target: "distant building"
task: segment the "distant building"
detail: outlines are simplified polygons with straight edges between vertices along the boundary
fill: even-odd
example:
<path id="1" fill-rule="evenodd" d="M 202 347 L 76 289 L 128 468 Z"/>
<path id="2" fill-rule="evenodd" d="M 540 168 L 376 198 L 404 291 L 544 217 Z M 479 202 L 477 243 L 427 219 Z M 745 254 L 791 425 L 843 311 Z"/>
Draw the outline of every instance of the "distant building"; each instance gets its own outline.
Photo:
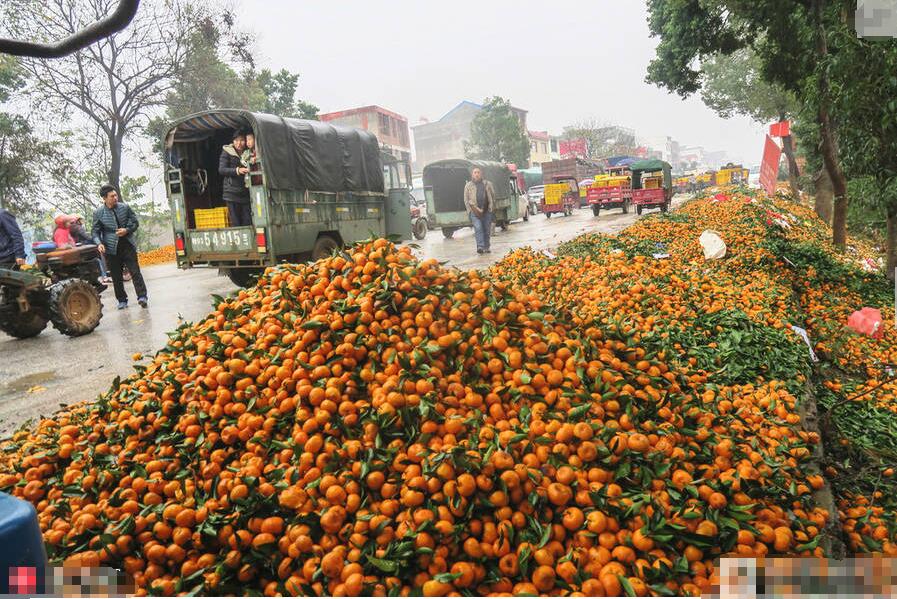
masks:
<path id="1" fill-rule="evenodd" d="M 529 131 L 530 149 L 530 166 L 535 167 L 552 160 L 551 144 L 552 140 L 547 131 Z M 555 142 L 555 148 L 557 147 Z"/>
<path id="2" fill-rule="evenodd" d="M 403 116 L 375 105 L 328 113 L 319 115 L 319 119 L 323 121 L 363 129 L 369 131 L 377 137 L 381 148 L 399 158 L 410 162 L 411 152 L 408 119 Z"/>
<path id="3" fill-rule="evenodd" d="M 414 141 L 415 151 L 414 171 L 420 173 L 426 165 L 439 160 L 465 157 L 464 143 L 470 141 L 472 123 L 477 114 L 483 109 L 482 105 L 466 100 L 461 102 L 438 120 L 431 122 L 424 122 L 411 127 Z M 519 119 L 522 128 L 526 131 L 526 121 L 527 111 L 517 108 L 511 108 Z"/>

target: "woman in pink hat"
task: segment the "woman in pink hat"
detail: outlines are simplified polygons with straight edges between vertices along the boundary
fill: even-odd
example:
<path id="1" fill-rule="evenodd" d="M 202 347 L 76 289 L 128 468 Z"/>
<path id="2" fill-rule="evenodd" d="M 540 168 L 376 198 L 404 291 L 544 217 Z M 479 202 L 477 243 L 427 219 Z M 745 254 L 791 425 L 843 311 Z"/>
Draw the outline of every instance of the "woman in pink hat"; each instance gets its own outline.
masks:
<path id="1" fill-rule="evenodd" d="M 70 225 L 75 221 L 74 217 L 67 215 L 58 215 L 55 219 L 56 228 L 54 232 L 53 239 L 58 249 L 65 249 L 74 247 L 76 243 L 75 239 L 71 236 Z"/>

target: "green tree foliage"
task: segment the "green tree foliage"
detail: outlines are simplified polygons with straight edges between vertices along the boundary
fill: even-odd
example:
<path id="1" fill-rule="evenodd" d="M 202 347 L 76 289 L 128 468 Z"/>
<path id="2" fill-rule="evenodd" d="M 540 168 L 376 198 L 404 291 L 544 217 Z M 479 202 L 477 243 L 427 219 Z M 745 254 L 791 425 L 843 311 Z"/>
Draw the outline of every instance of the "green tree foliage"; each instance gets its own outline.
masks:
<path id="1" fill-rule="evenodd" d="M 830 76 L 825 66 L 830 56 L 828 37 L 831 31 L 843 26 L 841 16 L 850 3 L 845 0 L 755 0 L 748 2 L 737 0 L 648 0 L 650 32 L 660 38 L 655 57 L 649 65 L 647 79 L 685 97 L 700 90 L 705 79 L 704 64 L 717 55 L 729 56 L 748 47 L 759 58 L 761 79 L 794 94 L 801 104 L 813 96 L 817 112 L 813 117 L 819 124 L 820 152 L 832 183 L 835 198 L 833 240 L 842 247 L 846 241 L 847 185 L 840 161 L 831 104 Z"/>
<path id="2" fill-rule="evenodd" d="M 156 151 L 161 152 L 161 139 L 172 121 L 192 113 L 225 108 L 241 108 L 296 118 L 317 119 L 318 107 L 297 97 L 299 74 L 282 69 L 276 73 L 266 68 L 257 71 L 253 49 L 254 37 L 239 30 L 234 15 L 226 10 L 214 15 L 207 15 L 200 19 L 196 30 L 190 35 L 185 59 L 174 79 L 172 87 L 165 99 L 165 114 L 152 120 L 147 128 L 147 135 L 156 141 Z"/>
<path id="3" fill-rule="evenodd" d="M 789 119 L 793 120 L 800 108 L 794 94 L 779 84 L 766 81 L 761 74 L 762 65 L 757 55 L 747 47 L 728 55 L 716 54 L 702 64 L 703 82 L 700 91 L 703 102 L 723 118 L 728 118 L 736 114 L 744 115 L 762 124 L 768 124 L 773 121 Z M 799 173 L 791 135 L 782 139 L 788 170 L 788 179 L 795 194 L 799 191 Z"/>
<path id="4" fill-rule="evenodd" d="M 38 217 L 36 209 L 40 195 L 42 165 L 53 159 L 57 154 L 55 147 L 35 136 L 27 120 L 20 115 L 0 111 L 0 208 L 8 209 L 27 222 L 32 222 Z M 25 85 L 23 73 L 18 63 L 10 57 L 0 56 L 0 102 L 6 102 Z"/>
<path id="5" fill-rule="evenodd" d="M 897 44 L 892 40 L 872 40 L 857 37 L 848 26 L 834 30 L 831 34 L 831 42 L 839 51 L 832 55 L 828 68 L 832 82 L 833 112 L 839 125 L 838 138 L 840 153 L 847 174 L 851 179 L 868 179 L 872 191 L 861 196 L 859 200 L 873 214 L 882 214 L 886 217 L 887 243 L 887 272 L 892 278 L 897 261 Z"/>
<path id="6" fill-rule="evenodd" d="M 471 140 L 465 143 L 465 153 L 468 158 L 495 161 L 525 165 L 529 163 L 530 149 L 528 135 L 517 116 L 512 109 L 510 101 L 497 96 L 486 99 L 482 110 L 476 115 L 471 126 Z"/>

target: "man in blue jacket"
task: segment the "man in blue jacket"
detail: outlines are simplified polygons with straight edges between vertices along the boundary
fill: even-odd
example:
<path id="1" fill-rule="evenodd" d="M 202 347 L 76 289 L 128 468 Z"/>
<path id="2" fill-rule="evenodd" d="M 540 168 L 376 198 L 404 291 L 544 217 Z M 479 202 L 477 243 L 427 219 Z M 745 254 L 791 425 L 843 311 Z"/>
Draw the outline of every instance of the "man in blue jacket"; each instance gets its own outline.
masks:
<path id="1" fill-rule="evenodd" d="M 131 274 L 138 302 L 143 308 L 147 308 L 147 290 L 138 261 L 135 233 L 139 226 L 136 216 L 131 208 L 119 200 L 117 191 L 110 185 L 104 185 L 99 191 L 104 203 L 94 212 L 92 234 L 100 252 L 106 256 L 108 269 L 113 281 L 114 292 L 118 302 L 118 309 L 127 308 L 128 298 L 123 279 L 123 267 L 127 268 Z"/>
<path id="2" fill-rule="evenodd" d="M 26 257 L 23 236 L 14 216 L 4 209 L 0 209 L 0 267 L 11 269 L 25 264 Z"/>

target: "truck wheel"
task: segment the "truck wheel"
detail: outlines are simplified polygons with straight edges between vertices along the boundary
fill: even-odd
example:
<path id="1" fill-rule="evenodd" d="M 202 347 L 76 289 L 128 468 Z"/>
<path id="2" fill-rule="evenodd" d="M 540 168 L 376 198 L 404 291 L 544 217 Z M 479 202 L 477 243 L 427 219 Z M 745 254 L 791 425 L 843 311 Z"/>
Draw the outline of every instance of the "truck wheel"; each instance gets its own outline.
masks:
<path id="1" fill-rule="evenodd" d="M 47 325 L 47 320 L 32 309 L 31 311 L 23 314 L 16 314 L 8 320 L 0 320 L 0 330 L 10 336 L 22 339 L 36 336 L 42 332 Z"/>
<path id="2" fill-rule="evenodd" d="M 641 215 L 643 210 L 643 206 L 642 205 L 638 205 L 636 209 L 638 215 Z"/>
<path id="3" fill-rule="evenodd" d="M 669 207 L 669 203 L 665 203 L 660 206 L 660 209 L 662 213 L 666 213 L 667 212 Z"/>
<path id="4" fill-rule="evenodd" d="M 623 214 L 627 214 L 629 213 L 630 203 L 628 200 L 625 200 L 623 204 L 622 209 Z"/>
<path id="5" fill-rule="evenodd" d="M 227 270 L 227 276 L 238 287 L 246 288 L 254 286 L 257 278 L 263 270 L 254 268 L 233 268 Z"/>
<path id="6" fill-rule="evenodd" d="M 529 220 L 529 211 L 527 210 L 528 211 L 524 213 L 523 220 L 524 222 L 528 222 Z"/>
<path id="7" fill-rule="evenodd" d="M 592 207 L 593 216 L 598 217 L 600 214 L 601 209 L 600 205 L 596 204 L 593 204 Z"/>
<path id="8" fill-rule="evenodd" d="M 443 227 L 442 231 L 444 238 L 449 239 L 453 238 L 453 235 L 456 229 L 448 227 Z"/>
<path id="9" fill-rule="evenodd" d="M 509 227 L 509 225 L 508 221 L 502 221 L 502 222 L 498 224 L 502 231 L 507 231 Z"/>
<path id="10" fill-rule="evenodd" d="M 322 235 L 317 240 L 312 251 L 312 260 L 315 261 L 328 257 L 335 251 L 340 250 L 340 245 L 334 238 L 329 235 Z"/>
<path id="11" fill-rule="evenodd" d="M 546 218 L 550 219 L 552 214 L 551 212 L 547 212 L 547 211 L 545 212 Z"/>
<path id="12" fill-rule="evenodd" d="M 412 232 L 414 237 L 419 240 L 423 240 L 426 236 L 427 230 L 427 222 L 423 219 L 417 219 L 413 224 Z"/>
<path id="13" fill-rule="evenodd" d="M 82 279 L 66 279 L 51 286 L 49 290 L 50 294 L 49 308 L 50 312 L 50 319 L 53 325 L 60 333 L 73 337 L 84 335 L 90 333 L 98 326 L 102 316 L 102 304 L 99 294 L 92 284 Z"/>

